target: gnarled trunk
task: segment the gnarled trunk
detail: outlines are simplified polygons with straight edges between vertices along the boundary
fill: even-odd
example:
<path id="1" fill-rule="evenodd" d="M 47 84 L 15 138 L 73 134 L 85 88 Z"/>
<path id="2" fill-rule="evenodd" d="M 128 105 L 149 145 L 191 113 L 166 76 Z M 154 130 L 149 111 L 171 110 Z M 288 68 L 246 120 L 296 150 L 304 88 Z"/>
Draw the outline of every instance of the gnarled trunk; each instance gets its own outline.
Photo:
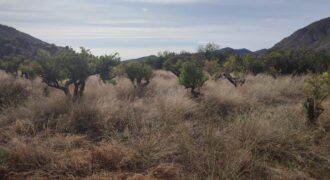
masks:
<path id="1" fill-rule="evenodd" d="M 79 82 L 75 82 L 74 85 L 73 101 L 77 101 L 79 99 L 83 96 L 83 92 L 85 87 L 85 82 L 83 81 L 77 81 Z"/>
<path id="2" fill-rule="evenodd" d="M 242 86 L 245 82 L 245 79 L 241 79 L 233 77 L 228 73 L 223 73 L 222 76 L 223 76 L 232 84 L 236 87 L 238 86 Z"/>

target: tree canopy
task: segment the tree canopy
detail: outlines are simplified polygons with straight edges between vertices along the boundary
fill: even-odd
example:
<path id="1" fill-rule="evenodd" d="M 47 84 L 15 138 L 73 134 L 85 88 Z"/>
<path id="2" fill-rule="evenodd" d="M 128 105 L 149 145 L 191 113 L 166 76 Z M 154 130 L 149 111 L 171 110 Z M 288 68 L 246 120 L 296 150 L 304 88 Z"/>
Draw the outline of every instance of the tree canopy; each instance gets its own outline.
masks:
<path id="1" fill-rule="evenodd" d="M 76 99 L 83 95 L 86 80 L 89 76 L 96 75 L 100 75 L 100 78 L 105 81 L 110 80 L 114 77 L 111 74 L 111 69 L 119 63 L 120 59 L 116 54 L 105 56 L 97 57 L 92 55 L 89 50 L 82 48 L 79 54 L 70 48 L 65 48 L 53 54 L 43 50 L 38 51 L 36 61 L 40 66 L 37 73 L 48 86 L 56 88 L 62 90 L 66 95 L 71 96 L 69 86 L 73 84 L 74 86 L 73 99 Z"/>

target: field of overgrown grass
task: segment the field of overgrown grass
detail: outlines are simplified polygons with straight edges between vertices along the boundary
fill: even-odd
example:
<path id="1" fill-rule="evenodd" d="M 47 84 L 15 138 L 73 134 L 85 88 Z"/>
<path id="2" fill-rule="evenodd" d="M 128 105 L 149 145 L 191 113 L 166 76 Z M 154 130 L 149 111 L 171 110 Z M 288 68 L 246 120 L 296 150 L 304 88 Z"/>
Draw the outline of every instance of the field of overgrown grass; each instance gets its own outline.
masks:
<path id="1" fill-rule="evenodd" d="M 141 92 L 136 90 L 129 80 L 117 77 L 117 85 L 105 84 L 96 77 L 90 78 L 87 82 L 85 94 L 79 102 L 72 103 L 66 99 L 62 92 L 45 87 L 39 80 L 30 81 L 12 77 L 4 73 L 0 73 L 0 179 L 169 179 L 323 179 L 330 179 L 330 99 L 324 103 L 325 112 L 320 116 L 317 126 L 306 126 L 306 117 L 302 104 L 304 99 L 303 88 L 304 77 L 283 76 L 276 79 L 266 75 L 248 76 L 244 85 L 236 88 L 224 79 L 216 81 L 209 80 L 201 90 L 202 94 L 199 98 L 192 98 L 189 91 L 178 85 L 176 76 L 166 71 L 156 71 L 149 85 Z"/>

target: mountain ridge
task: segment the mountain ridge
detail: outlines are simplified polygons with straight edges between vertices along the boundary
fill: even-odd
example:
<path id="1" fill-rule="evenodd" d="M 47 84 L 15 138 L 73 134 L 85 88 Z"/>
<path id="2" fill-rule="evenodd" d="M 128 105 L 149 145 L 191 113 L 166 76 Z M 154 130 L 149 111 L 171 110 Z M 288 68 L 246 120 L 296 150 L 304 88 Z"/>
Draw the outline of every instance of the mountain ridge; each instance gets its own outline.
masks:
<path id="1" fill-rule="evenodd" d="M 298 49 L 325 50 L 330 52 L 330 17 L 328 17 L 323 19 L 316 21 L 303 28 L 299 29 L 287 37 L 277 43 L 271 48 L 269 50 L 273 50 L 277 51 L 281 50 Z M 4 56 L 15 54 L 20 54 L 30 56 L 34 56 L 38 49 L 43 49 L 48 51 L 53 52 L 57 51 L 60 47 L 43 41 L 30 35 L 8 26 L 0 24 L 0 58 Z M 258 56 L 266 53 L 268 49 L 262 49 L 254 52 L 248 49 L 244 48 L 238 49 L 234 49 L 229 47 L 225 47 L 216 51 L 216 53 L 221 54 L 231 54 L 240 56 L 249 54 L 254 56 Z M 150 55 L 137 58 L 126 60 L 129 61 L 137 61 L 149 59 L 157 59 L 157 55 Z"/>
<path id="2" fill-rule="evenodd" d="M 57 51 L 59 47 L 53 44 L 50 44 L 32 36 L 16 29 L 15 28 L 0 24 L 0 57 L 6 56 L 14 54 L 19 54 L 29 56 L 34 56 L 38 49 L 43 49 L 48 51 L 51 52 Z"/>
<path id="3" fill-rule="evenodd" d="M 292 34 L 274 45 L 271 49 L 274 50 L 300 49 L 302 49 L 323 50 L 330 51 L 330 17 L 328 17 L 314 22 L 300 29 L 299 29 Z"/>

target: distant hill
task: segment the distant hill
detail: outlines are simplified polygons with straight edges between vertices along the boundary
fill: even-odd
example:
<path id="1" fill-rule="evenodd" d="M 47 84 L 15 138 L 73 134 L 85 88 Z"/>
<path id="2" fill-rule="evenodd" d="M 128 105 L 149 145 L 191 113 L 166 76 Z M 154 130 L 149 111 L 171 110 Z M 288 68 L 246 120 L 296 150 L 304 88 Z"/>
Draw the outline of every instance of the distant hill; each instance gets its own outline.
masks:
<path id="1" fill-rule="evenodd" d="M 146 60 L 152 61 L 156 60 L 159 58 L 155 55 L 149 55 L 151 56 L 146 56 L 134 59 L 127 60 L 124 62 L 137 61 L 148 61 Z"/>
<path id="2" fill-rule="evenodd" d="M 20 54 L 29 56 L 33 56 L 36 52 L 39 49 L 43 49 L 52 52 L 56 51 L 58 48 L 57 46 L 50 44 L 47 43 L 40 40 L 29 35 L 19 31 L 11 27 L 6 26 L 0 24 L 0 57 L 1 57 L 13 54 Z"/>
<path id="3" fill-rule="evenodd" d="M 268 49 L 264 48 L 266 49 L 261 49 L 253 52 L 254 57 L 255 56 L 258 56 L 263 55 L 267 53 Z"/>
<path id="4" fill-rule="evenodd" d="M 249 54 L 253 53 L 253 52 L 249 50 L 244 48 L 242 49 L 235 49 L 228 47 L 215 51 L 220 54 L 231 54 L 238 55 L 240 56 Z"/>
<path id="5" fill-rule="evenodd" d="M 215 52 L 216 54 L 221 55 L 237 55 L 241 56 L 249 54 L 253 55 L 255 53 L 249 50 L 244 48 L 242 49 L 234 49 L 229 47 L 225 47 L 227 48 L 220 49 Z M 158 60 L 158 57 L 155 55 L 149 55 L 151 56 L 146 56 L 134 59 L 126 60 L 126 62 L 135 61 L 153 61 Z"/>
<path id="6" fill-rule="evenodd" d="M 275 50 L 280 50 L 295 49 L 299 48 L 317 50 L 325 50 L 330 51 L 330 17 L 323 19 L 313 23 L 295 32 L 290 36 L 284 39 L 275 45 L 272 49 Z"/>

